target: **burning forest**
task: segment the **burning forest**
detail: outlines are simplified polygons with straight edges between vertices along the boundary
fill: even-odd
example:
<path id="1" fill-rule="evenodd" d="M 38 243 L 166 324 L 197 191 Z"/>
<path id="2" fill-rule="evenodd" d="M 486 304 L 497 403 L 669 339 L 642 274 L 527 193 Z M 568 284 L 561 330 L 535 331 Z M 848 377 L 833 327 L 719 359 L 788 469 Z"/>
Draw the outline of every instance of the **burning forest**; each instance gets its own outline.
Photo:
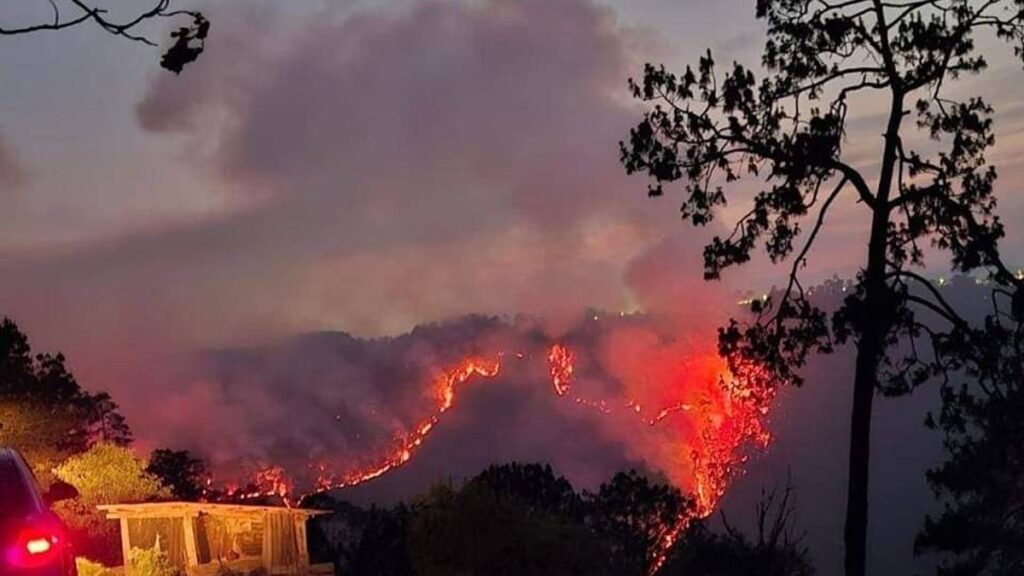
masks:
<path id="1" fill-rule="evenodd" d="M 768 424 L 776 388 L 763 378 L 733 376 L 712 345 L 692 334 L 670 331 L 674 324 L 639 314 L 588 314 L 585 320 L 553 340 L 538 323 L 522 318 L 510 321 L 478 317 L 423 328 L 393 340 L 361 341 L 342 336 L 333 339 L 350 345 L 350 362 L 364 362 L 359 369 L 372 372 L 371 355 L 384 366 L 407 367 L 390 377 L 403 381 L 394 391 L 408 395 L 412 389 L 417 397 L 394 400 L 407 408 L 391 413 L 391 435 L 364 429 L 372 423 L 354 421 L 357 407 L 344 404 L 311 406 L 307 418 L 316 418 L 315 408 L 332 413 L 327 425 L 355 441 L 342 445 L 307 445 L 298 459 L 294 444 L 286 458 L 272 452 L 249 460 L 251 475 L 212 483 L 209 488 L 227 499 L 244 500 L 277 497 L 290 506 L 309 496 L 358 487 L 413 464 L 428 444 L 445 440 L 434 437 L 459 410 L 472 410 L 471 397 L 499 387 L 513 388 L 514 393 L 536 396 L 535 403 L 547 403 L 551 414 L 587 423 L 608 442 L 623 444 L 624 454 L 652 473 L 663 475 L 693 500 L 694 505 L 660 527 L 650 564 L 657 570 L 670 547 L 694 519 L 709 516 L 752 454 L 767 447 L 772 439 Z M 222 374 L 221 386 L 230 386 L 237 376 L 229 367 Z M 373 409 L 368 418 L 377 422 L 383 415 Z M 374 374 L 368 381 L 371 386 L 383 386 Z"/>

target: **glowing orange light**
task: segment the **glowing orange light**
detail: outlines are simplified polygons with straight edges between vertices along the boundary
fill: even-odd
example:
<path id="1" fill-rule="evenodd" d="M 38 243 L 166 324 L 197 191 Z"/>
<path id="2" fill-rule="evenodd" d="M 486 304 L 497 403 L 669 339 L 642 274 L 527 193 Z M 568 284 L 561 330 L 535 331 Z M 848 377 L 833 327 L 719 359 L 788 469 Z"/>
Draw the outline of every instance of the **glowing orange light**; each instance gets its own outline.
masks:
<path id="1" fill-rule="evenodd" d="M 569 392 L 574 367 L 573 365 L 574 357 L 567 347 L 560 344 L 556 344 L 551 347 L 548 357 L 552 382 L 555 392 L 559 396 L 563 396 Z"/>
<path id="2" fill-rule="evenodd" d="M 766 418 L 774 401 L 776 389 L 768 374 L 755 365 L 739 365 L 731 372 L 716 354 L 708 353 L 683 366 L 668 363 L 668 374 L 655 373 L 658 379 L 669 379 L 656 390 L 667 393 L 650 402 L 657 407 L 650 411 L 633 398 L 625 401 L 626 414 L 633 415 L 648 426 L 669 425 L 692 431 L 681 435 L 679 445 L 672 448 L 687 468 L 675 471 L 675 478 L 686 473 L 695 507 L 660 528 L 650 560 L 650 574 L 656 573 L 665 562 L 669 550 L 692 522 L 710 515 L 747 459 L 745 447 L 765 448 L 772 439 L 766 425 Z M 310 467 L 316 471 L 315 492 L 354 486 L 375 479 L 409 462 L 453 405 L 462 386 L 475 379 L 496 377 L 500 370 L 499 360 L 471 357 L 438 372 L 433 382 L 434 410 L 407 434 L 398 438 L 390 449 L 369 466 L 338 475 L 321 462 Z M 243 499 L 276 496 L 291 506 L 293 485 L 280 467 L 269 467 L 257 472 L 252 481 L 253 490 L 241 493 L 236 485 L 228 485 L 227 495 Z M 571 390 L 575 356 L 565 345 L 554 344 L 548 352 L 549 372 L 554 392 L 559 397 L 565 397 Z M 605 416 L 614 411 L 604 399 L 592 400 L 577 394 L 572 397 L 575 404 L 591 408 Z M 676 415 L 683 420 L 676 424 L 664 424 Z"/>

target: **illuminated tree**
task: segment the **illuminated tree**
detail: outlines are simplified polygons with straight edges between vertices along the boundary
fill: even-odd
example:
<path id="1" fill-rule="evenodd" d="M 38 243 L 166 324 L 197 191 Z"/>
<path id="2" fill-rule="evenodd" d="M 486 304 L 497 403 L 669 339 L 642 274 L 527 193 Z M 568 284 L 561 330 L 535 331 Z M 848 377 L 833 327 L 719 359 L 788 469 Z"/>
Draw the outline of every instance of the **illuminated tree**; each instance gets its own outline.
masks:
<path id="1" fill-rule="evenodd" d="M 728 235 L 716 237 L 704 250 L 705 278 L 717 279 L 725 268 L 746 263 L 760 246 L 774 263 L 789 261 L 787 285 L 767 300 L 752 303 L 752 319 L 734 320 L 720 331 L 720 349 L 740 378 L 753 363 L 782 383 L 802 384 L 799 372 L 809 353 L 833 351 L 834 344 L 852 339 L 856 346 L 845 540 L 847 576 L 863 576 L 865 569 L 871 414 L 875 392 L 904 393 L 935 375 L 936 365 L 916 353 L 917 338 L 933 339 L 934 330 L 917 319 L 922 313 L 947 316 L 931 284 L 911 269 L 924 264 L 926 245 L 947 253 L 956 271 L 988 273 L 993 281 L 1019 292 L 1021 284 L 1000 261 L 996 245 L 1004 230 L 994 211 L 996 170 L 986 164 L 984 153 L 993 142 L 992 108 L 980 97 L 956 98 L 949 91 L 960 77 L 985 70 L 986 61 L 975 45 L 986 33 L 1013 44 L 1016 55 L 1024 57 L 1024 1 L 1015 0 L 757 0 L 756 14 L 768 27 L 761 65 L 769 73 L 759 82 L 753 70 L 738 63 L 723 71 L 716 66 L 710 51 L 680 75 L 648 64 L 641 81 L 630 83 L 635 97 L 652 105 L 622 145 L 622 160 L 628 172 L 643 172 L 651 178 L 650 195 L 662 195 L 666 183 L 683 181 L 682 216 L 698 226 L 711 222 L 725 202 L 740 203 L 739 179 L 758 183 L 758 190 Z M 864 264 L 852 293 L 831 319 L 811 302 L 799 278 L 831 208 L 851 194 L 870 233 Z M 872 162 L 854 162 L 844 150 L 849 108 L 884 104 L 884 131 Z M 915 352 L 908 358 L 891 356 L 897 342 L 905 341 Z"/>
<path id="2" fill-rule="evenodd" d="M 140 502 L 170 498 L 170 492 L 162 486 L 158 479 L 146 471 L 147 462 L 135 456 L 131 449 L 109 443 L 99 443 L 83 453 L 70 457 L 54 470 L 56 477 L 74 486 L 80 492 L 77 499 L 59 502 L 53 508 L 64 520 L 78 549 L 89 558 L 111 565 L 122 563 L 118 525 L 106 518 L 104 513 L 96 509 L 96 505 Z"/>
<path id="3" fill-rule="evenodd" d="M 148 22 L 165 18 L 191 19 L 191 23 L 171 33 L 173 43 L 161 59 L 161 66 L 179 74 L 185 65 L 196 60 L 203 50 L 205 40 L 209 30 L 209 22 L 199 11 L 172 9 L 171 0 L 159 0 L 146 11 L 134 13 L 121 19 L 112 16 L 109 9 L 85 0 L 50 0 L 49 4 L 52 9 L 52 20 L 22 25 L 6 25 L 0 22 L 0 35 L 14 36 L 46 31 L 62 30 L 83 25 L 91 25 L 107 33 L 151 46 L 158 45 L 141 33 L 140 29 Z"/>
<path id="4" fill-rule="evenodd" d="M 43 483 L 48 483 L 53 468 L 70 455 L 82 452 L 95 442 L 108 441 L 123 445 L 131 442 L 131 432 L 117 405 L 108 394 L 102 392 L 94 394 L 82 390 L 75 378 L 66 368 L 63 354 L 33 354 L 27 338 L 13 321 L 4 317 L 0 322 L 0 442 L 20 449 Z"/>

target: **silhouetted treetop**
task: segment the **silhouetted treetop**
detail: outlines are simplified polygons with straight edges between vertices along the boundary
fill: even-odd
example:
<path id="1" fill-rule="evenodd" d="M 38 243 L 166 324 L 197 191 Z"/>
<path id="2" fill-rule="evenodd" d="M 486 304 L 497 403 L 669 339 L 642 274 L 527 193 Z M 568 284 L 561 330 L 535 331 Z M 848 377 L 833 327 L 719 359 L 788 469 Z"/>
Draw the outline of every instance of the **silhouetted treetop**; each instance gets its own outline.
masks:
<path id="1" fill-rule="evenodd" d="M 847 575 L 864 574 L 871 409 L 874 393 L 904 394 L 944 370 L 933 358 L 943 336 L 967 328 L 927 278 L 912 269 L 924 265 L 926 246 L 947 254 L 956 272 L 982 274 L 1010 295 L 1018 310 L 1024 310 L 1022 283 L 1000 259 L 997 243 L 1005 232 L 995 210 L 995 168 L 986 164 L 985 152 L 994 142 L 992 108 L 982 97 L 954 97 L 948 87 L 963 75 L 979 73 L 987 67 L 986 57 L 976 50 L 984 34 L 1011 44 L 1017 57 L 1024 58 L 1024 0 L 758 0 L 755 14 L 768 25 L 761 62 L 764 78 L 739 62 L 721 69 L 709 51 L 679 74 L 648 63 L 640 81 L 629 80 L 634 96 L 649 106 L 620 149 L 626 172 L 647 174 L 649 195 L 662 196 L 667 184 L 678 182 L 682 192 L 681 216 L 695 225 L 707 225 L 726 204 L 743 206 L 742 215 L 704 248 L 704 277 L 716 280 L 726 268 L 748 262 L 758 248 L 774 263 L 789 261 L 786 285 L 765 299 L 752 301 L 749 317 L 732 321 L 720 331 L 720 350 L 737 377 L 765 376 L 779 383 L 802 384 L 801 369 L 810 353 L 832 351 L 837 343 L 856 341 L 857 357 L 851 425 L 851 460 L 847 525 Z M 840 198 L 857 205 L 870 233 L 864 266 L 843 306 L 830 318 L 809 299 L 800 278 L 821 229 Z M 884 128 L 875 159 L 852 158 L 845 152 L 849 110 L 884 103 Z M 911 355 L 892 356 L 898 342 L 908 343 Z M 734 184 L 742 179 L 758 186 L 752 194 Z M 929 326 L 918 318 L 935 316 L 943 326 Z"/>
<path id="2" fill-rule="evenodd" d="M 147 22 L 162 18 L 175 18 L 191 21 L 169 34 L 174 42 L 161 58 L 161 66 L 175 73 L 180 73 L 185 65 L 196 60 L 203 50 L 210 24 L 200 11 L 171 8 L 172 0 L 159 0 L 149 9 L 119 20 L 112 16 L 109 9 L 85 0 L 49 0 L 52 11 L 52 20 L 32 24 L 12 26 L 0 23 L 0 35 L 20 35 L 44 31 L 62 30 L 82 25 L 93 25 L 110 34 L 155 47 L 158 44 L 139 31 Z"/>

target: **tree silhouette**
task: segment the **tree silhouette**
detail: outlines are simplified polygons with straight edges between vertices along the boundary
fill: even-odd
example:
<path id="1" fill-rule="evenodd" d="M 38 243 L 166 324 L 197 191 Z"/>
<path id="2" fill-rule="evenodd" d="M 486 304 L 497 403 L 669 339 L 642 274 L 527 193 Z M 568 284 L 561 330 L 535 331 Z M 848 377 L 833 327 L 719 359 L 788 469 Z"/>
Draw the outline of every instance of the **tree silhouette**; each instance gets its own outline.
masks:
<path id="1" fill-rule="evenodd" d="M 195 60 L 203 50 L 210 23 L 201 12 L 189 10 L 175 10 L 171 8 L 171 0 L 159 0 L 149 9 L 120 22 L 112 19 L 108 10 L 85 0 L 48 0 L 54 14 L 51 21 L 12 27 L 0 25 L 0 35 L 21 35 L 44 31 L 53 31 L 91 24 L 110 34 L 155 47 L 157 44 L 137 31 L 147 22 L 162 18 L 191 18 L 191 24 L 179 28 L 170 35 L 174 42 L 161 59 L 161 66 L 177 74 L 181 72 L 185 65 Z M 62 13 L 61 6 L 71 14 Z"/>
<path id="2" fill-rule="evenodd" d="M 992 289 L 991 310 L 980 327 L 973 326 L 950 310 L 946 312 L 955 328 L 942 335 L 936 346 L 937 365 L 941 369 L 943 405 L 937 419 L 929 414 L 928 425 L 944 432 L 948 460 L 928 473 L 928 481 L 944 504 L 942 513 L 935 518 L 928 517 L 915 545 L 915 553 L 944 552 L 953 555 L 943 559 L 939 569 L 940 576 L 971 575 L 1004 575 L 1024 573 L 1024 403 L 1024 290 L 1011 291 L 997 284 Z"/>
<path id="3" fill-rule="evenodd" d="M 547 575 L 587 575 L 618 574 L 601 561 L 599 542 L 577 516 L 563 515 L 566 509 L 562 502 L 578 499 L 566 480 L 542 473 L 546 468 L 535 464 L 523 466 L 513 464 L 490 468 L 457 490 L 445 484 L 437 486 L 413 505 L 413 514 L 408 537 L 413 573 L 426 576 L 454 574 L 508 576 L 524 574 Z M 571 497 L 552 499 L 548 496 L 562 493 L 562 486 L 568 486 Z"/>
<path id="4" fill-rule="evenodd" d="M 548 514 L 567 519 L 578 519 L 582 512 L 582 499 L 577 495 L 569 481 L 560 476 L 556 476 L 550 465 L 534 463 L 522 464 L 513 462 L 508 464 L 492 465 L 470 480 L 470 484 L 485 486 L 501 499 L 514 499 L 518 505 L 532 512 Z"/>
<path id="5" fill-rule="evenodd" d="M 692 504 L 676 488 L 663 484 L 653 484 L 635 470 L 615 474 L 611 480 L 601 485 L 598 492 L 589 498 L 587 519 L 593 529 L 604 542 L 607 553 L 606 562 L 615 574 L 639 576 L 649 574 L 654 556 L 665 527 L 673 524 Z"/>
<path id="6" fill-rule="evenodd" d="M 802 535 L 796 532 L 795 490 L 789 482 L 781 492 L 776 488 L 761 491 L 761 497 L 756 506 L 754 520 L 755 534 L 751 538 L 729 523 L 723 510 L 720 515 L 726 531 L 720 534 L 708 530 L 706 521 L 696 521 L 684 536 L 684 544 L 673 549 L 661 573 L 668 576 L 812 576 L 815 572 L 809 560 L 809 551 L 802 543 Z"/>
<path id="7" fill-rule="evenodd" d="M 200 458 L 196 457 L 187 450 L 177 451 L 169 449 L 156 449 L 151 453 L 146 471 L 158 479 L 164 487 L 168 489 L 174 498 L 187 501 L 198 501 L 204 494 L 206 485 L 209 475 L 205 461 Z"/>
<path id="8" fill-rule="evenodd" d="M 696 225 L 708 224 L 726 202 L 728 185 L 744 178 L 759 182 L 760 188 L 727 237 L 716 237 L 704 250 L 705 278 L 714 279 L 728 266 L 744 264 L 760 244 L 773 263 L 789 260 L 788 284 L 765 301 L 752 303 L 752 319 L 734 320 L 720 331 L 720 350 L 740 378 L 751 365 L 767 371 L 780 383 L 802 384 L 799 370 L 811 352 L 827 352 L 851 338 L 856 344 L 845 543 L 847 576 L 861 576 L 865 571 L 871 412 L 876 389 L 896 395 L 924 382 L 935 372 L 920 357 L 890 358 L 893 343 L 932 337 L 917 315 L 945 312 L 929 282 L 910 269 L 924 264 L 924 244 L 948 253 L 957 272 L 986 270 L 996 282 L 1019 289 L 1020 284 L 998 258 L 997 243 L 1004 230 L 995 214 L 994 169 L 986 165 L 984 152 L 993 142 L 991 107 L 980 97 L 956 99 L 948 91 L 957 78 L 983 70 L 987 65 L 975 42 L 985 32 L 1012 43 L 1016 54 L 1024 58 L 1024 3 L 1019 0 L 758 0 L 755 13 L 768 25 L 761 65 L 770 73 L 758 83 L 752 70 L 738 63 L 721 73 L 709 52 L 679 76 L 648 64 L 641 82 L 629 81 L 635 97 L 653 105 L 620 148 L 626 171 L 646 173 L 652 180 L 648 194 L 661 196 L 664 184 L 683 180 L 682 216 Z M 858 275 L 855 289 L 831 320 L 808 300 L 799 276 L 834 203 L 852 193 L 870 230 L 865 266 Z M 844 150 L 849 107 L 871 98 L 885 102 L 885 128 L 877 153 L 877 170 L 855 166 Z M 916 128 L 905 126 L 907 116 L 916 118 Z"/>

